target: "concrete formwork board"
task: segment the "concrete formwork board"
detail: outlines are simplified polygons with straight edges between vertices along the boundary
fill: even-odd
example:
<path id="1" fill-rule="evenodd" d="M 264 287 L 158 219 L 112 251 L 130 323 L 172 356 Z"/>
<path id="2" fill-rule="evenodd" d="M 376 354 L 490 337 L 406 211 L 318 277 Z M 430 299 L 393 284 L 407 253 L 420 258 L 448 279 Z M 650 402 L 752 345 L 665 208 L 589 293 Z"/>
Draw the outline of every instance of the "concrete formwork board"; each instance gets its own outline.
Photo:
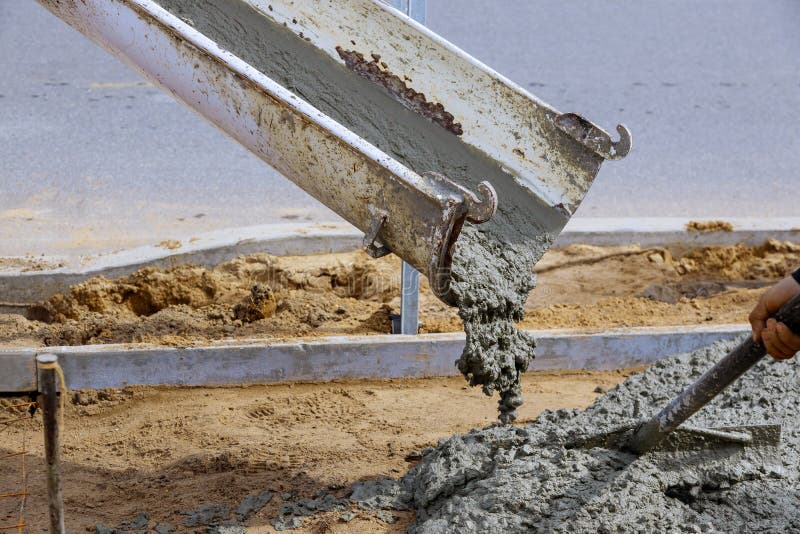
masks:
<path id="1" fill-rule="evenodd" d="M 150 347 L 139 345 L 100 345 L 0 350 L 0 389 L 7 392 L 31 391 L 36 388 L 35 355 L 44 352 L 57 354 L 69 387 L 73 389 L 119 388 L 131 385 L 216 385 L 302 381 L 319 381 L 348 378 L 384 378 L 446 376 L 458 374 L 454 364 L 464 345 L 463 333 L 412 336 L 385 335 L 338 337 L 293 342 L 237 341 L 218 342 L 208 346 L 184 348 Z M 747 331 L 747 325 L 724 325 L 707 327 L 629 328 L 596 333 L 556 330 L 530 332 L 538 339 L 537 357 L 531 370 L 573 369 L 610 369 L 647 364 L 671 354 L 690 351 L 723 339 L 730 339 Z"/>
<path id="2" fill-rule="evenodd" d="M 0 392 L 24 392 L 37 390 L 37 368 L 35 360 L 36 352 L 29 350 L 24 350 L 16 351 L 12 350 L 10 351 L 0 351 Z"/>

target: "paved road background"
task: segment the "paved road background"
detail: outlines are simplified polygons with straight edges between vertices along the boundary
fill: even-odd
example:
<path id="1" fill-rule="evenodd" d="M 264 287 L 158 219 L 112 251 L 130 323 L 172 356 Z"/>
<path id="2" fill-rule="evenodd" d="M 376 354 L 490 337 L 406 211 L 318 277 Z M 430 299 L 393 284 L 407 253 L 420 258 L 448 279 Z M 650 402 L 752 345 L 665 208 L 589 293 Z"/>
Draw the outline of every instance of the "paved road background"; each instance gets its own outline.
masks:
<path id="1" fill-rule="evenodd" d="M 626 160 L 605 165 L 578 215 L 587 216 L 797 216 L 800 160 L 800 3 L 793 0 L 641 1 L 428 0 L 428 26 L 564 112 L 578 111 L 612 131 L 617 122 L 625 122 L 633 132 L 635 148 Z M 0 255 L 51 254 L 109 250 L 221 228 L 290 221 L 329 221 L 340 219 L 233 142 L 75 32 L 31 0 L 0 0 L 0 245 Z"/>

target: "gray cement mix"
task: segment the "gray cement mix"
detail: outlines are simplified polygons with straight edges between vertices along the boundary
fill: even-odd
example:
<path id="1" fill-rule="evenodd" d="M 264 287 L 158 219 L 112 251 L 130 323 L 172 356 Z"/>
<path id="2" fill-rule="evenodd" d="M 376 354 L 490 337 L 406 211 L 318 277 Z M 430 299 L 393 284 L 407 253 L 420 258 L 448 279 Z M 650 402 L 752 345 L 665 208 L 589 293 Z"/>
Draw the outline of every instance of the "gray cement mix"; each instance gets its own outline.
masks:
<path id="1" fill-rule="evenodd" d="M 465 349 L 457 362 L 458 368 L 473 386 L 480 385 L 486 395 L 492 395 L 495 390 L 499 393 L 500 422 L 511 423 L 516 417 L 516 410 L 523 402 L 520 384 L 520 374 L 526 371 L 534 357 L 535 339 L 529 334 L 518 329 L 515 324 L 524 318 L 524 304 L 535 283 L 533 267 L 552 241 L 545 235 L 529 238 L 522 242 L 512 243 L 500 241 L 474 227 L 467 227 L 464 231 L 453 261 L 451 290 L 455 293 L 466 336 Z"/>
<path id="2" fill-rule="evenodd" d="M 183 522 L 183 526 L 190 528 L 194 527 L 215 524 L 227 520 L 230 515 L 230 506 L 227 504 L 207 504 L 190 511 L 180 513 L 187 516 Z"/>
<path id="3" fill-rule="evenodd" d="M 516 329 L 514 324 L 522 318 L 524 301 L 534 284 L 533 266 L 568 220 L 557 210 L 546 205 L 492 160 L 447 129 L 410 109 L 380 85 L 359 76 L 334 59 L 241 0 L 157 0 L 163 7 L 195 27 L 216 42 L 419 174 L 433 170 L 475 191 L 478 183 L 487 179 L 498 193 L 498 211 L 490 222 L 479 226 L 466 225 L 457 244 L 452 267 L 452 290 L 465 325 L 467 345 L 457 365 L 472 385 L 481 385 L 486 394 L 499 393 L 500 420 L 512 422 L 522 401 L 518 379 L 533 357 L 534 339 Z M 340 43 L 346 50 L 358 45 L 358 35 L 353 35 L 354 43 Z M 368 52 L 380 55 L 380 49 Z"/>
<path id="4" fill-rule="evenodd" d="M 186 517 L 183 522 L 183 527 L 195 532 L 205 532 L 209 534 L 238 534 L 244 532 L 244 523 L 253 515 L 270 502 L 273 496 L 268 490 L 255 494 L 246 496 L 239 504 L 233 517 L 231 517 L 231 506 L 227 504 L 205 504 L 195 509 L 179 512 Z M 151 517 L 145 512 L 141 512 L 131 519 L 122 521 L 118 527 L 108 527 L 97 524 L 94 531 L 98 534 L 122 534 L 147 532 Z M 169 524 L 158 524 L 150 529 L 160 534 L 165 534 L 178 530 L 176 526 Z M 323 509 L 327 501 L 323 500 L 317 510 Z M 299 519 L 295 521 L 298 526 L 303 522 Z"/>
<path id="5" fill-rule="evenodd" d="M 267 491 L 263 491 L 257 494 L 250 495 L 241 501 L 236 510 L 236 520 L 240 522 L 246 521 L 250 516 L 258 511 L 271 501 L 273 496 L 271 492 Z"/>
<path id="6" fill-rule="evenodd" d="M 290 530 L 300 528 L 303 524 L 305 517 L 312 516 L 318 513 L 328 511 L 345 511 L 350 509 L 350 501 L 345 498 L 339 498 L 322 490 L 316 498 L 298 499 L 293 501 L 289 500 L 284 500 L 282 504 L 277 517 L 272 522 L 273 527 L 278 531 Z"/>
<path id="7" fill-rule="evenodd" d="M 476 532 L 793 532 L 800 531 L 800 377 L 800 361 L 777 362 L 770 359 L 757 365 L 690 420 L 693 427 L 776 423 L 784 425 L 781 447 L 729 447 L 673 453 L 652 452 L 639 457 L 619 451 L 596 448 L 566 448 L 574 438 L 608 431 L 640 421 L 658 410 L 735 345 L 724 343 L 662 360 L 602 396 L 586 410 L 547 411 L 526 427 L 498 425 L 445 439 L 402 479 L 374 481 L 356 484 L 351 500 L 389 509 L 415 509 L 417 516 L 410 533 Z"/>

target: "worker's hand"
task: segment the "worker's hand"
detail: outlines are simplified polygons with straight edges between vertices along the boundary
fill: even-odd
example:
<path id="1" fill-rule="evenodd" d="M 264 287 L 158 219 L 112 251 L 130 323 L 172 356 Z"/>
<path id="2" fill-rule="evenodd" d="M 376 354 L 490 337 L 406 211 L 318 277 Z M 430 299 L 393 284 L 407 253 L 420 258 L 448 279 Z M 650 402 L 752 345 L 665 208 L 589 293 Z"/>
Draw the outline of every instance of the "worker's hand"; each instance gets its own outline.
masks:
<path id="1" fill-rule="evenodd" d="M 754 342 L 763 341 L 768 353 L 777 359 L 788 359 L 794 356 L 800 349 L 800 336 L 796 335 L 784 324 L 776 321 L 769 317 L 779 310 L 781 306 L 800 293 L 800 285 L 792 276 L 785 278 L 765 292 L 760 298 L 758 303 L 749 316 L 749 320 L 752 326 Z"/>

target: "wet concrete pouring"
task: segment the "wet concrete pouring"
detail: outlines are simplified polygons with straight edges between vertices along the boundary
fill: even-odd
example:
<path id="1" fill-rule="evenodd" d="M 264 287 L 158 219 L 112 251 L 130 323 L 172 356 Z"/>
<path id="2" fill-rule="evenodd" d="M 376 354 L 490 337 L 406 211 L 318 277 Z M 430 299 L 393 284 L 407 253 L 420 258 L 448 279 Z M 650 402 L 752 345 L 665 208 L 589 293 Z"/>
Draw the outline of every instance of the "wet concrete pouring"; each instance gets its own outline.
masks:
<path id="1" fill-rule="evenodd" d="M 479 227 L 466 226 L 459 239 L 453 260 L 453 290 L 467 334 L 467 346 L 458 366 L 472 384 L 482 386 L 487 394 L 499 392 L 501 420 L 508 422 L 514 420 L 514 410 L 522 402 L 519 391 L 519 373 L 525 370 L 532 356 L 533 340 L 517 331 L 515 325 L 523 316 L 523 306 L 533 285 L 533 267 L 566 222 L 564 214 L 534 197 L 495 162 L 460 139 L 461 129 L 440 105 L 427 102 L 384 67 L 378 65 L 379 57 L 371 64 L 339 48 L 344 64 L 338 63 L 293 33 L 238 0 L 188 2 L 184 0 L 161 0 L 162 5 L 232 52 L 304 98 L 322 111 L 420 174 L 434 170 L 475 191 L 479 181 L 487 180 L 497 189 L 498 209 L 491 222 Z"/>
<path id="2" fill-rule="evenodd" d="M 476 229 L 468 228 L 454 258 L 452 290 L 455 294 L 466 335 L 466 346 L 456 365 L 473 386 L 479 385 L 488 396 L 497 391 L 500 398 L 498 405 L 500 422 L 511 423 L 516 419 L 516 410 L 523 402 L 520 387 L 520 377 L 534 357 L 535 341 L 532 336 L 518 329 L 517 324 L 524 316 L 524 306 L 528 295 L 535 285 L 533 267 L 549 244 L 543 236 L 538 243 L 531 238 L 529 246 L 505 243 L 494 240 Z"/>

